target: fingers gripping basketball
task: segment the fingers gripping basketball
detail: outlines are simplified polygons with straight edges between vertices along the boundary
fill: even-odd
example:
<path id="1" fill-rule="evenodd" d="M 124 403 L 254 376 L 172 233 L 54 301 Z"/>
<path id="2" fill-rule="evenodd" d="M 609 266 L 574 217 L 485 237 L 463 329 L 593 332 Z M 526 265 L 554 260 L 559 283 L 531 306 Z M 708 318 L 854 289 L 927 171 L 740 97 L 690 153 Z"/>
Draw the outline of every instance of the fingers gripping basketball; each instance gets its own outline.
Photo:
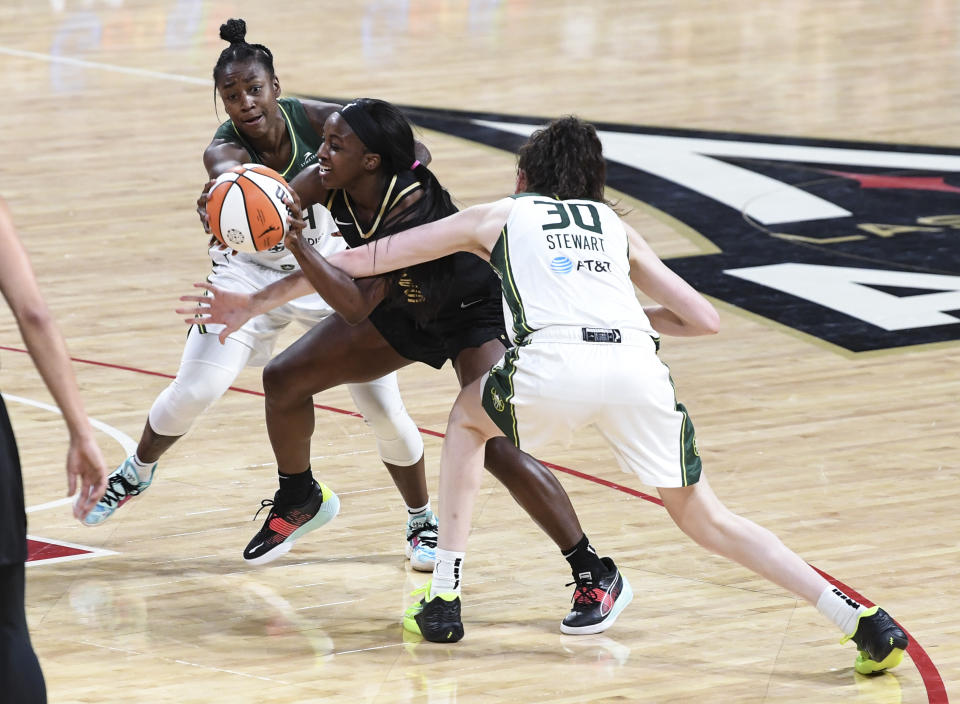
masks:
<path id="1" fill-rule="evenodd" d="M 277 245 L 286 234 L 288 210 L 282 198 L 290 198 L 289 186 L 278 172 L 259 164 L 244 164 L 220 175 L 209 192 L 206 208 L 212 233 L 225 246 L 243 252 L 255 252 L 267 250 Z"/>

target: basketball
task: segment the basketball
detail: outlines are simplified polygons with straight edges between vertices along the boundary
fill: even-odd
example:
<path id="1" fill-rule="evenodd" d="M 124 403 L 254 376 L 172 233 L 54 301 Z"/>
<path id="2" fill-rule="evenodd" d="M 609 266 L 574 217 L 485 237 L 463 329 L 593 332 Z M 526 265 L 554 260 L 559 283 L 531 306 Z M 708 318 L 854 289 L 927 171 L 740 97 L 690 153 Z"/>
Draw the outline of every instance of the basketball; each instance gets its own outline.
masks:
<path id="1" fill-rule="evenodd" d="M 257 252 L 271 249 L 283 239 L 287 230 L 287 206 L 281 201 L 284 196 L 290 197 L 289 186 L 279 173 L 263 165 L 251 163 L 236 167 L 220 175 L 209 192 L 206 207 L 211 231 L 218 240 L 227 247 L 242 252 Z"/>

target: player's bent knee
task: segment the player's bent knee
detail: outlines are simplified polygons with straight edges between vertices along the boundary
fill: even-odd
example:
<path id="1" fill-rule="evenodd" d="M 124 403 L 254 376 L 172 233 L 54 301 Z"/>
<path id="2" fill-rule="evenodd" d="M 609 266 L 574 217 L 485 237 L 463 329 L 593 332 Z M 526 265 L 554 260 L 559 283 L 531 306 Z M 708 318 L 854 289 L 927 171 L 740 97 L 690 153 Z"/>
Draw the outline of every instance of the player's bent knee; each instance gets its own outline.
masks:
<path id="1" fill-rule="evenodd" d="M 419 430 L 405 409 L 395 382 L 391 383 L 378 380 L 368 384 L 350 384 L 349 390 L 365 422 L 374 433 L 377 440 L 379 454 L 385 463 L 403 467 L 416 464 L 424 453 L 424 444 Z"/>
<path id="2" fill-rule="evenodd" d="M 376 424 L 368 421 L 377 439 L 378 451 L 383 462 L 403 467 L 415 465 L 424 454 L 424 444 L 418 428 L 409 416 L 405 412 L 400 416 L 389 419 L 387 423 L 380 422 Z"/>
<path id="3" fill-rule="evenodd" d="M 701 546 L 714 552 L 718 551 L 717 540 L 728 534 L 731 521 L 737 518 L 726 507 L 718 503 L 698 503 L 692 504 L 684 503 L 678 504 L 670 501 L 670 495 L 665 495 L 661 492 L 665 507 L 677 526 L 690 538 Z"/>
<path id="4" fill-rule="evenodd" d="M 326 389 L 312 384 L 305 385 L 303 370 L 297 368 L 284 362 L 281 356 L 273 359 L 264 366 L 262 377 L 264 391 L 268 404 L 282 406 L 293 403 L 301 402 Z"/>
<path id="5" fill-rule="evenodd" d="M 148 417 L 151 428 L 159 435 L 170 436 L 179 436 L 188 432 L 193 423 L 207 408 L 224 394 L 237 375 L 234 371 L 226 368 L 201 362 L 187 362 L 182 365 L 177 377 L 157 398 L 152 406 Z"/>
<path id="6" fill-rule="evenodd" d="M 285 395 L 287 390 L 291 383 L 291 376 L 282 363 L 275 358 L 266 364 L 263 369 L 262 375 L 262 379 L 265 395 L 269 401 L 280 401 Z"/>

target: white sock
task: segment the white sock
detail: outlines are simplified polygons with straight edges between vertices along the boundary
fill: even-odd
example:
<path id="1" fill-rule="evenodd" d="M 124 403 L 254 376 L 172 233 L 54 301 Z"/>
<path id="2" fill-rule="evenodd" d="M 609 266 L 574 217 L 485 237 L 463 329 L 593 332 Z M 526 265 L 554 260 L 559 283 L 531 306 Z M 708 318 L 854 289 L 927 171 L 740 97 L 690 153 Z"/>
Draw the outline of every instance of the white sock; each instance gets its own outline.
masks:
<path id="1" fill-rule="evenodd" d="M 832 585 L 824 589 L 817 602 L 816 606 L 819 612 L 838 626 L 845 635 L 853 634 L 857 626 L 859 616 L 866 608 Z"/>
<path id="2" fill-rule="evenodd" d="M 459 595 L 461 591 L 461 577 L 465 552 L 456 552 L 437 548 L 436 553 L 436 560 L 431 585 L 430 594 L 428 600 L 433 599 L 438 593 L 455 593 Z"/>
<path id="3" fill-rule="evenodd" d="M 431 506 L 429 499 L 424 506 L 417 508 L 413 508 L 409 506 L 405 507 L 407 508 L 408 516 L 412 517 L 423 514 L 430 510 Z"/>
<path id="4" fill-rule="evenodd" d="M 149 480 L 151 476 L 151 470 L 156 464 L 156 462 L 144 463 L 135 452 L 131 459 L 141 481 Z"/>

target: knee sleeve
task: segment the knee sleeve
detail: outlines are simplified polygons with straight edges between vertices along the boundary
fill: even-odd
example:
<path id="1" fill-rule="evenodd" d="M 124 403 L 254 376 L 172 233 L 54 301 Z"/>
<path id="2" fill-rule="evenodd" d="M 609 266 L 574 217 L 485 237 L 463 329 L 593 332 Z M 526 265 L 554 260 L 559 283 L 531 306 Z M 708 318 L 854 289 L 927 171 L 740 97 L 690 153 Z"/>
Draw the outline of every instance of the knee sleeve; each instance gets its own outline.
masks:
<path id="1" fill-rule="evenodd" d="M 246 364 L 251 352 L 250 348 L 229 338 L 223 346 L 214 334 L 202 334 L 195 328 L 190 331 L 178 372 L 174 381 L 158 396 L 150 410 L 148 418 L 151 427 L 157 434 L 167 436 L 179 436 L 185 434 L 202 412 L 223 395 Z"/>
<path id="2" fill-rule="evenodd" d="M 424 447 L 422 437 L 416 425 L 408 415 L 401 399 L 397 382 L 396 374 L 393 373 L 379 379 L 362 384 L 349 384 L 348 388 L 358 409 L 376 436 L 379 454 L 385 463 L 405 467 L 415 464 L 423 455 Z"/>

